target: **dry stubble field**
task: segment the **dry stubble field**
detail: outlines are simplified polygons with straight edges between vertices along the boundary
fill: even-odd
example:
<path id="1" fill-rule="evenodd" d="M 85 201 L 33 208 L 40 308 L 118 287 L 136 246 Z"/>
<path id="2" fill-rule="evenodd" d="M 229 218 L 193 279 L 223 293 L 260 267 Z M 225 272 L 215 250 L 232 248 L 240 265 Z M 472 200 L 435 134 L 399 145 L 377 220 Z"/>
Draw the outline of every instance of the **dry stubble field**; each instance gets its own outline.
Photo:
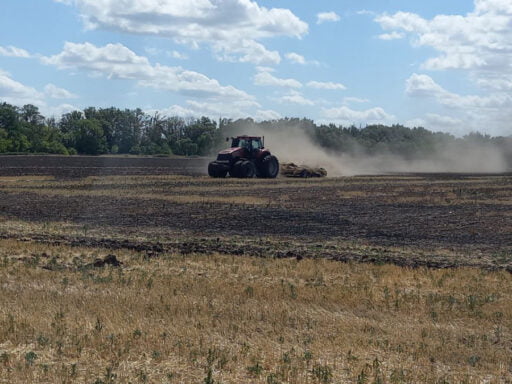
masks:
<path id="1" fill-rule="evenodd" d="M 87 158 L 84 163 L 102 161 L 104 165 L 77 168 L 77 158 L 20 158 L 16 161 L 0 158 L 0 383 L 457 383 L 512 383 L 512 176 L 508 175 L 399 175 L 296 180 L 213 180 L 198 174 L 200 160 L 192 160 L 183 176 L 183 161 L 158 159 L 158 166 L 139 159 L 110 160 Z M 94 263 L 112 254 L 122 264 Z"/>

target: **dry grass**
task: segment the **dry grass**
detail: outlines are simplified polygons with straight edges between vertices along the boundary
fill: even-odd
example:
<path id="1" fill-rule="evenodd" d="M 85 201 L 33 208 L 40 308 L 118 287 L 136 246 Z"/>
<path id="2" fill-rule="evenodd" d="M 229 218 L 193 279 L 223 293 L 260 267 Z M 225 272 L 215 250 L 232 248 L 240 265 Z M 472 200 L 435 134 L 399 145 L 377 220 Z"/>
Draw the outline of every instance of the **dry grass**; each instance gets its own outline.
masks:
<path id="1" fill-rule="evenodd" d="M 88 191 L 78 190 L 70 190 L 58 188 L 48 189 L 49 190 L 33 189 L 26 189 L 27 192 L 35 193 L 47 196 L 87 196 L 104 197 L 129 198 L 163 201 L 181 204 L 200 203 L 219 203 L 238 204 L 261 205 L 269 205 L 269 199 L 254 197 L 256 196 L 245 196 L 241 195 L 231 196 L 206 196 L 190 194 L 174 195 L 168 195 L 156 192 L 150 193 L 143 193 L 140 189 L 132 190 L 92 190 Z M 4 192 L 19 193 L 19 188 L 2 188 Z"/>
<path id="2" fill-rule="evenodd" d="M 503 383 L 512 380 L 511 334 L 512 318 L 512 276 L 505 272 L 484 272 L 478 269 L 434 270 L 340 263 L 323 260 L 281 260 L 213 255 L 206 256 L 165 254 L 148 260 L 144 254 L 126 251 L 115 253 L 124 264 L 119 268 L 84 268 L 87 263 L 106 254 L 106 250 L 43 245 L 4 239 L 0 244 L 0 383 L 7 383 L 276 383 Z"/>

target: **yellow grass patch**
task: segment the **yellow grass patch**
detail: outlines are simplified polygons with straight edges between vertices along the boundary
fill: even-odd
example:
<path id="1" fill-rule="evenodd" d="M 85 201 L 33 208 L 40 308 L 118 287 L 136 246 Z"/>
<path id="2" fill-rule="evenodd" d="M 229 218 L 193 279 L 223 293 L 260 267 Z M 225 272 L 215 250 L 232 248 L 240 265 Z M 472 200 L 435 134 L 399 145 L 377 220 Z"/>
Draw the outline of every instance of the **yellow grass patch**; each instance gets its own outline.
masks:
<path id="1" fill-rule="evenodd" d="M 0 383 L 110 382 L 115 383 L 204 383 L 208 378 L 221 383 L 309 383 L 372 382 L 399 383 L 480 382 L 501 383 L 511 379 L 512 277 L 507 272 L 484 272 L 476 269 L 436 270 L 340 263 L 323 260 L 284 260 L 216 255 L 209 256 L 167 254 L 146 261 L 141 253 L 117 250 L 116 255 L 124 264 L 119 268 L 82 268 L 88 263 L 107 254 L 108 250 L 40 245 L 3 239 L 0 243 Z M 67 265 L 66 269 L 50 271 L 42 268 L 49 265 Z"/>

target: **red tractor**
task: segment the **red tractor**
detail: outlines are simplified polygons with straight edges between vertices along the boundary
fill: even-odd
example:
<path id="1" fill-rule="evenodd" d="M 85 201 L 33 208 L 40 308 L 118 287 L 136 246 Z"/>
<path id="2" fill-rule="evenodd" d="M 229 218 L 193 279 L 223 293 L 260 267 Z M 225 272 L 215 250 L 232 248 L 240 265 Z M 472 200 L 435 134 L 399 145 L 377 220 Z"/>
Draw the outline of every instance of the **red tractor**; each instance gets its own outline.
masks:
<path id="1" fill-rule="evenodd" d="M 228 174 L 232 177 L 241 178 L 253 178 L 254 176 L 264 178 L 275 178 L 279 172 L 279 163 L 276 157 L 272 155 L 269 150 L 264 147 L 264 143 L 261 137 L 251 136 L 240 136 L 232 138 L 231 148 L 219 152 L 216 160 L 209 163 L 208 168 L 208 173 L 211 177 L 222 178 Z"/>

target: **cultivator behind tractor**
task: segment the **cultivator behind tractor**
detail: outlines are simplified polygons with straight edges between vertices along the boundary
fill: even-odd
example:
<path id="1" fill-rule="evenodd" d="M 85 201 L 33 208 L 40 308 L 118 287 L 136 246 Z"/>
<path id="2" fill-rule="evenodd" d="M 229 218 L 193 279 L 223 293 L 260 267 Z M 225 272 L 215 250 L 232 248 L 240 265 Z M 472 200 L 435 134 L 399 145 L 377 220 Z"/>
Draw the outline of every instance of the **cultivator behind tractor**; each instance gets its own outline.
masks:
<path id="1" fill-rule="evenodd" d="M 324 168 L 318 167 L 318 168 L 301 165 L 300 166 L 293 163 L 282 163 L 281 168 L 281 174 L 287 177 L 300 177 L 304 178 L 319 177 L 327 177 L 327 172 Z"/>
<path id="2" fill-rule="evenodd" d="M 216 160 L 209 163 L 208 168 L 208 173 L 210 177 L 221 178 L 225 177 L 229 173 L 230 177 L 243 178 L 253 178 L 254 176 L 264 178 L 275 178 L 279 172 L 279 163 L 277 158 L 271 154 L 269 150 L 264 147 L 264 143 L 261 137 L 251 136 L 240 136 L 232 138 L 231 148 L 219 152 Z"/>

